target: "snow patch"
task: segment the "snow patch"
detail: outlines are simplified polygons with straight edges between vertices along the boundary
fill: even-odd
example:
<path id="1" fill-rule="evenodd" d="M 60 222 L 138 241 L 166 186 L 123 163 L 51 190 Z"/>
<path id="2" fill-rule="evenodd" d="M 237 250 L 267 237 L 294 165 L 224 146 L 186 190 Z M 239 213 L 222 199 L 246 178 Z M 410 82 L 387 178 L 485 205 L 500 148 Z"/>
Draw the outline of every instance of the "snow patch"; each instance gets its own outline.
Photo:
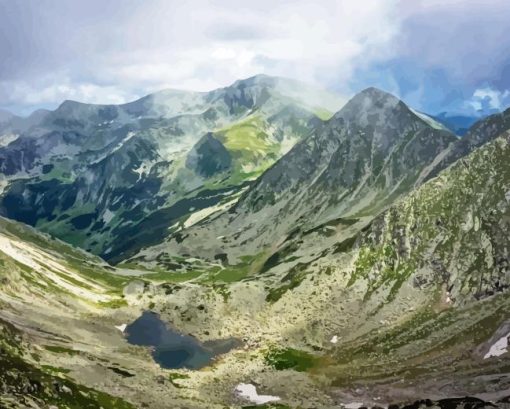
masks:
<path id="1" fill-rule="evenodd" d="M 256 404 L 264 404 L 270 402 L 279 401 L 281 397 L 269 395 L 258 395 L 255 385 L 242 383 L 237 385 L 235 389 L 236 394 L 242 398 L 246 399 Z"/>
<path id="2" fill-rule="evenodd" d="M 126 142 L 127 142 L 137 134 L 133 131 L 129 131 L 125 137 L 116 145 L 105 155 L 98 158 L 90 164 L 94 165 L 100 162 L 105 158 L 110 155 L 114 153 L 123 147 Z"/>
<path id="3" fill-rule="evenodd" d="M 144 175 L 147 172 L 148 168 L 147 164 L 143 163 L 137 168 L 131 170 L 138 175 L 138 177 L 137 181 L 141 179 Z"/>
<path id="4" fill-rule="evenodd" d="M 232 206 L 238 199 L 233 200 L 223 204 L 219 204 L 202 209 L 195 212 L 190 215 L 188 219 L 184 223 L 184 227 L 187 228 L 195 224 L 204 219 L 210 215 L 219 211 L 224 210 Z"/>
<path id="5" fill-rule="evenodd" d="M 350 403 L 342 405 L 347 409 L 357 409 L 364 406 L 365 405 L 361 402 L 352 402 Z"/>
<path id="6" fill-rule="evenodd" d="M 128 141 L 134 136 L 136 135 L 136 133 L 131 131 L 129 131 L 125 137 L 110 151 L 110 155 L 111 154 L 117 151 Z"/>
<path id="7" fill-rule="evenodd" d="M 497 341 L 490 347 L 489 351 L 485 354 L 484 359 L 488 359 L 488 358 L 500 356 L 508 352 L 508 338 L 510 337 L 510 333 L 509 333 L 505 336 L 504 336 Z"/>
<path id="8" fill-rule="evenodd" d="M 338 341 L 338 337 L 339 336 L 335 335 L 331 338 L 330 342 L 334 344 L 336 344 Z"/>
<path id="9" fill-rule="evenodd" d="M 127 324 L 120 324 L 122 325 L 115 326 L 115 328 L 122 332 L 123 333 L 124 333 L 126 328 L 127 328 Z"/>
<path id="10" fill-rule="evenodd" d="M 115 214 L 115 213 L 111 211 L 108 208 L 104 211 L 103 216 L 103 220 L 106 224 L 110 223 L 110 221 L 114 218 Z"/>
<path id="11" fill-rule="evenodd" d="M 430 126 L 435 129 L 440 130 L 448 130 L 446 127 L 433 118 L 421 112 L 411 109 L 411 111 Z"/>
<path id="12" fill-rule="evenodd" d="M 3 147 L 8 145 L 19 137 L 19 134 L 11 133 L 9 134 L 0 135 L 0 147 Z"/>

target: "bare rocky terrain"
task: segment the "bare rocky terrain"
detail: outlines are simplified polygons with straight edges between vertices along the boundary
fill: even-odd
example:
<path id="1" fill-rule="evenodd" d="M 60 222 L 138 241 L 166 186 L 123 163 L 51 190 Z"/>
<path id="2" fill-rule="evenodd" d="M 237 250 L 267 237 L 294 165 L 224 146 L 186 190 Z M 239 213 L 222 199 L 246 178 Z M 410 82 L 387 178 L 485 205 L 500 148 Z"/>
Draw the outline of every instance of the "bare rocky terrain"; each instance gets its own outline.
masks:
<path id="1" fill-rule="evenodd" d="M 421 119 L 396 98 L 370 88 L 261 174 L 255 183 L 229 198 L 233 203 L 196 216 L 195 223 L 186 223 L 187 215 L 164 241 L 112 266 L 100 258 L 16 221 L 0 218 L 0 406 L 10 408 L 269 408 L 355 408 L 359 407 L 452 408 L 508 407 L 510 392 L 510 355 L 507 350 L 510 333 L 510 238 L 510 135 L 506 124 L 508 112 L 487 119 L 462 139 Z M 238 339 L 240 343 L 199 369 L 161 367 L 155 358 L 154 349 L 128 343 L 129 326 L 146 311 L 153 311 L 171 329 L 193 337 L 203 345 L 219 340 Z M 301 155 L 323 155 L 309 158 L 310 170 L 298 168 Z M 450 152 L 460 152 L 459 143 L 466 145 L 462 155 L 447 163 Z M 394 121 L 388 126 L 383 119 L 389 116 Z M 278 187 L 278 197 L 267 199 Z M 320 207 L 310 207 L 316 197 Z"/>

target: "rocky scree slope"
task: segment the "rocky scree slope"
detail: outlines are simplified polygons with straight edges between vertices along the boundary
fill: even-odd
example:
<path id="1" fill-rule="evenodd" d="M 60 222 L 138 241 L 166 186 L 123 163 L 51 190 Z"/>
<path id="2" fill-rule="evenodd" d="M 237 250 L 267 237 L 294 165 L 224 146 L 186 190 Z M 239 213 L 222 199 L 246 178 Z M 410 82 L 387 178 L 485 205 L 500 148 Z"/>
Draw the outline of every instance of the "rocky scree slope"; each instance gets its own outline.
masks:
<path id="1" fill-rule="evenodd" d="M 1 299 L 6 344 L 12 337 L 9 323 L 23 330 L 27 349 L 21 358 L 32 366 L 65 380 L 59 381 L 75 392 L 71 383 L 121 396 L 130 401 L 158 408 L 170 401 L 189 407 L 223 407 L 226 402 L 238 408 L 243 405 L 232 392 L 240 382 L 256 383 L 261 393 L 279 396 L 289 407 L 307 406 L 325 408 L 355 401 L 371 402 L 371 397 L 383 398 L 372 404 L 412 401 L 419 397 L 437 399 L 461 395 L 474 395 L 496 402 L 510 386 L 505 371 L 509 364 L 507 354 L 486 357 L 496 342 L 505 335 L 510 307 L 506 291 L 509 284 L 508 230 L 510 202 L 509 136 L 505 133 L 460 160 L 366 224 L 362 232 L 344 219 L 336 230 L 316 229 L 303 236 L 282 260 L 266 267 L 266 272 L 233 283 L 212 281 L 203 276 L 186 283 L 165 282 L 165 273 L 144 276 L 139 292 L 122 298 L 119 292 L 131 279 L 109 275 L 107 266 L 101 261 L 11 221 L 1 219 L 0 244 L 2 262 Z M 149 359 L 146 351 L 127 348 L 115 325 L 130 321 L 146 308 L 153 308 L 167 321 L 203 340 L 232 336 L 243 338 L 247 351 L 234 351 L 209 369 L 186 375 L 178 387 L 158 384 L 155 377 L 168 375 Z M 49 397 L 34 392 L 28 376 L 29 399 L 59 399 L 59 388 Z M 10 387 L 11 379 L 3 378 L 11 400 L 21 394 Z M 111 377 L 110 366 L 132 375 Z M 308 262 L 291 260 L 299 252 L 307 254 Z M 96 384 L 98 378 L 112 380 L 103 384 Z M 321 243 L 322 247 L 308 247 L 308 243 Z M 120 304 L 120 308 L 111 309 L 112 304 Z"/>
<path id="2" fill-rule="evenodd" d="M 458 139 L 450 132 L 437 129 L 418 116 L 401 101 L 389 94 L 370 87 L 354 97 L 325 124 L 320 126 L 308 137 L 299 143 L 263 174 L 256 181 L 230 210 L 170 237 L 168 242 L 142 252 L 137 260 L 153 260 L 162 254 L 185 254 L 212 259 L 224 253 L 235 263 L 240 255 L 255 255 L 283 241 L 288 234 L 299 229 L 306 230 L 332 219 L 340 217 L 356 218 L 375 215 L 403 194 L 407 193 L 424 180 L 437 157 Z"/>
<path id="3" fill-rule="evenodd" d="M 504 334 L 510 306 L 507 293 L 510 283 L 510 241 L 507 233 L 510 221 L 510 167 L 507 160 L 510 149 L 510 136 L 508 132 L 458 162 L 374 220 L 368 229 L 359 236 L 354 246 L 356 258 L 348 275 L 347 288 L 354 292 L 357 288 L 363 301 L 359 314 L 369 318 L 357 323 L 343 343 L 333 351 L 339 362 L 327 371 L 328 375 L 338 374 L 335 385 L 345 385 L 378 379 L 374 391 L 389 393 L 391 384 L 400 383 L 401 393 L 420 393 L 422 397 L 475 394 L 492 401 L 504 397 L 510 382 L 508 377 L 499 375 L 508 364 L 508 353 L 500 356 L 489 355 L 491 348 Z M 357 333 L 364 327 L 365 334 Z"/>
<path id="4" fill-rule="evenodd" d="M 300 406 L 303 397 L 291 384 L 307 385 L 309 403 L 313 400 L 313 407 L 327 407 L 355 401 L 371 405 L 412 402 L 419 398 L 441 399 L 468 395 L 491 401 L 503 399 L 510 384 L 506 371 L 510 362 L 508 352 L 493 357 L 489 353 L 499 339 L 507 335 L 510 306 L 508 295 L 510 242 L 507 234 L 510 220 L 510 168 L 507 160 L 510 149 L 510 136 L 503 134 L 456 163 L 390 207 L 360 231 L 340 228 L 323 239 L 321 229 L 308 233 L 304 240 L 330 244 L 322 248 L 313 247 L 308 262 L 304 262 L 305 241 L 265 272 L 251 275 L 233 283 L 210 283 L 201 278 L 177 285 L 163 284 L 147 286 L 136 301 L 143 305 L 152 301 L 162 317 L 188 332 L 207 339 L 234 335 L 245 340 L 251 359 L 243 371 L 234 364 L 222 380 L 200 384 L 204 391 L 230 390 L 239 382 L 256 383 L 266 394 L 279 396 L 291 407 Z M 297 253 L 301 256 L 300 262 L 291 261 Z M 217 374 L 224 374 L 223 369 L 217 368 Z"/>
<path id="5" fill-rule="evenodd" d="M 97 257 L 65 244 L 20 223 L 0 218 L 0 408 L 46 408 L 54 406 L 59 408 L 120 409 L 148 408 L 163 409 L 169 406 L 194 408 L 225 408 L 224 402 L 218 399 L 218 387 L 208 396 L 202 396 L 200 382 L 211 382 L 216 375 L 213 370 L 199 371 L 192 377 L 182 370 L 177 375 L 195 382 L 196 388 L 183 388 L 173 381 L 174 372 L 163 369 L 154 361 L 148 348 L 129 345 L 122 332 L 123 325 L 136 320 L 149 305 L 140 303 L 136 296 L 131 300 L 124 293 L 136 272 L 112 268 Z M 133 306 L 127 303 L 136 300 Z"/>

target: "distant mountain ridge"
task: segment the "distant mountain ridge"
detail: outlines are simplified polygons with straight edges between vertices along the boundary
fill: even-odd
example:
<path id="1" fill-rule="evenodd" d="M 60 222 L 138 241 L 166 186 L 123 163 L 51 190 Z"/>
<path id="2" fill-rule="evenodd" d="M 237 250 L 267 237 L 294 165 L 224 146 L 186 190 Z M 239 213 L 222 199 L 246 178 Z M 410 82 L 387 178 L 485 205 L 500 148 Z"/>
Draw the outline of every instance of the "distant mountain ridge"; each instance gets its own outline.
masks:
<path id="1" fill-rule="evenodd" d="M 162 243 L 173 234 L 180 240 L 182 227 L 190 228 L 190 220 L 201 220 L 222 209 L 231 209 L 211 225 L 225 233 L 210 238 L 209 258 L 237 246 L 226 237 L 218 241 L 217 236 L 229 236 L 235 231 L 242 244 L 251 243 L 253 253 L 269 246 L 275 237 L 284 238 L 297 224 L 306 229 L 338 217 L 372 217 L 395 200 L 480 145 L 472 131 L 460 141 L 433 117 L 415 111 L 393 96 L 372 87 L 359 93 L 327 121 L 323 121 L 325 113 L 342 102 L 334 96 L 296 81 L 259 75 L 210 92 L 191 92 L 179 90 L 164 90 L 122 105 L 94 105 L 65 100 L 55 111 L 39 111 L 18 123 L 10 118 L 0 130 L 0 164 L 4 177 L 0 199 L 0 214 L 25 222 L 115 262 L 131 257 L 142 248 Z M 485 138 L 506 126 L 504 122 L 493 130 L 480 130 Z M 190 217 L 194 212 L 202 212 L 200 218 Z M 245 250 L 233 248 L 234 256 Z"/>
<path id="2" fill-rule="evenodd" d="M 488 116 L 488 117 L 477 122 L 471 127 L 461 139 L 457 141 L 450 151 L 447 152 L 434 166 L 434 168 L 428 176 L 428 178 L 434 177 L 441 171 L 452 164 L 456 161 L 466 156 L 477 148 L 482 146 L 498 137 L 505 131 L 510 128 L 510 107 L 506 111 Z"/>
<path id="3" fill-rule="evenodd" d="M 475 409 L 508 406 L 510 355 L 507 347 L 510 328 L 510 110 L 477 121 L 462 138 L 387 92 L 372 87 L 362 91 L 325 121 L 309 99 L 300 103 L 295 94 L 304 88 L 269 77 L 255 77 L 207 94 L 165 91 L 122 106 L 94 106 L 68 101 L 17 136 L 12 127 L 0 134 L 0 164 L 14 173 L 0 173 L 0 210 L 37 227 L 0 217 L 0 405 L 14 408 L 59 406 L 117 409 L 182 407 L 197 409 L 247 408 L 251 397 L 238 391 L 250 386 L 259 397 L 277 401 L 260 407 L 298 408 L 371 407 Z M 160 350 L 172 361 L 172 371 L 159 366 L 158 352 L 143 343 L 130 344 L 140 313 L 157 317 L 157 325 L 142 330 L 163 341 L 161 327 L 175 328 L 176 345 Z M 189 355 L 184 339 L 194 339 L 222 355 L 200 370 L 188 369 L 181 357 Z M 83 247 L 76 249 L 51 234 Z M 85 251 L 92 249 L 109 261 Z M 235 350 L 225 346 L 235 340 Z"/>
<path id="4" fill-rule="evenodd" d="M 299 82 L 262 75 L 236 82 L 231 86 L 208 92 L 192 92 L 173 90 L 161 91 L 123 105 L 94 105 L 65 100 L 55 111 L 34 114 L 19 125 L 12 123 L 0 133 L 6 142 L 0 145 L 0 170 L 3 175 L 3 193 L 0 197 L 0 214 L 33 225 L 62 239 L 106 257 L 120 256 L 130 237 L 130 230 L 139 231 L 144 219 L 155 231 L 151 240 L 162 240 L 168 228 L 202 206 L 216 204 L 257 176 L 312 130 L 332 105 L 342 106 L 339 98 Z M 228 165 L 209 173 L 207 150 L 197 155 L 203 137 L 209 133 L 230 160 Z M 212 199 L 192 199 L 200 193 Z M 323 106 L 317 104 L 322 95 L 327 103 Z"/>
<path id="5" fill-rule="evenodd" d="M 410 191 L 425 178 L 435 158 L 456 142 L 458 138 L 450 132 L 432 126 L 392 95 L 371 87 L 356 95 L 326 123 L 319 125 L 310 136 L 298 144 L 263 174 L 241 197 L 237 204 L 226 213 L 178 234 L 171 242 L 140 254 L 151 259 L 150 253 L 158 254 L 168 248 L 170 253 L 176 251 L 193 255 L 193 249 L 199 249 L 201 255 L 213 258 L 215 254 L 223 252 L 235 254 L 249 253 L 256 254 L 266 247 L 284 240 L 285 236 L 296 230 L 310 228 L 325 221 L 339 217 L 357 218 L 376 214 L 400 196 Z M 199 243 L 194 236 L 202 238 Z"/>
<path id="6" fill-rule="evenodd" d="M 456 114 L 451 114 L 447 112 L 441 112 L 443 113 L 431 116 L 436 120 L 441 123 L 449 129 L 456 134 L 460 136 L 464 136 L 468 131 L 471 126 L 478 121 L 484 118 L 484 116 L 472 116 Z"/>
<path id="7" fill-rule="evenodd" d="M 412 110 L 394 96 L 374 88 L 368 88 L 355 96 L 325 124 L 318 127 L 308 139 L 298 144 L 260 177 L 228 212 L 178 233 L 167 242 L 141 252 L 136 259 L 154 265 L 156 258 L 163 259 L 163 255 L 192 254 L 197 247 L 201 255 L 211 258 L 223 253 L 230 255 L 233 259 L 245 253 L 257 254 L 267 248 L 273 249 L 285 243 L 286 238 L 338 218 L 353 220 L 369 219 L 399 198 L 433 177 L 460 159 L 499 136 L 510 127 L 510 110 L 490 116 L 475 123 L 461 139 L 431 120 L 428 116 Z M 196 241 L 195 236 L 208 239 Z"/>

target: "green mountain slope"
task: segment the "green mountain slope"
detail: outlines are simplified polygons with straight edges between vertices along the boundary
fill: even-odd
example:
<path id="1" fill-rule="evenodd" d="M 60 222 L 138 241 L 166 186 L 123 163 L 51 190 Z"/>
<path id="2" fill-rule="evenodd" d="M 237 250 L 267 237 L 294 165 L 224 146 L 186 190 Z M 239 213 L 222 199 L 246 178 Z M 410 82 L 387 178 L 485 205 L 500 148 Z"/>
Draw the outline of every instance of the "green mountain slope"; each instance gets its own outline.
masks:
<path id="1" fill-rule="evenodd" d="M 83 318 L 82 322 L 75 321 L 82 315 L 99 315 L 107 306 L 125 303 L 121 297 L 121 288 L 127 279 L 110 273 L 106 264 L 95 257 L 56 241 L 20 224 L 0 218 L 0 369 L 0 406 L 8 408 L 43 407 L 50 405 L 73 408 L 132 408 L 136 407 L 123 399 L 94 388 L 91 382 L 77 381 L 70 367 L 61 367 L 56 352 L 71 357 L 86 353 L 74 349 L 80 339 L 84 350 L 91 337 L 77 335 L 91 318 Z"/>
<path id="2" fill-rule="evenodd" d="M 169 90 L 156 93 L 125 105 L 91 105 L 66 100 L 57 110 L 39 116 L 37 120 L 27 118 L 23 127 L 6 128 L 4 138 L 11 138 L 0 149 L 1 185 L 0 214 L 27 223 L 66 241 L 112 260 L 120 260 L 138 248 L 127 238 L 148 225 L 153 226 L 150 242 L 141 242 L 138 246 L 159 243 L 167 234 L 168 228 L 187 219 L 193 211 L 215 205 L 232 193 L 239 192 L 243 186 L 276 161 L 321 121 L 314 112 L 340 107 L 338 98 L 295 81 L 265 76 L 240 80 L 228 87 L 204 93 Z M 223 146 L 226 157 L 231 158 L 227 166 L 221 166 L 213 172 L 204 172 L 211 155 L 203 144 L 203 137 L 211 132 Z M 206 155 L 196 153 L 201 146 Z M 319 98 L 325 102 L 317 105 Z"/>
<path id="3" fill-rule="evenodd" d="M 0 218 L 0 408 L 15 408 L 132 409 L 142 407 L 162 409 L 171 405 L 193 408 L 222 408 L 217 399 L 208 400 L 199 396 L 200 388 L 193 390 L 182 390 L 172 382 L 172 371 L 164 370 L 154 363 L 148 348 L 129 345 L 123 336 L 122 325 L 134 321 L 148 305 L 140 305 L 136 293 L 132 296 L 125 288 L 130 286 L 144 290 L 144 283 L 133 277 L 136 271 L 114 269 L 95 256 L 44 235 L 20 223 Z M 147 281 L 147 290 L 152 286 Z"/>
<path id="4" fill-rule="evenodd" d="M 173 288 L 171 296 L 165 295 L 165 283 L 141 294 L 140 304 L 151 301 L 166 320 L 200 337 L 241 336 L 249 346 L 246 353 L 237 353 L 227 368 L 220 364 L 215 370 L 221 385 L 211 381 L 200 386 L 208 391 L 230 391 L 239 382 L 256 383 L 267 395 L 278 396 L 292 408 L 303 404 L 326 408 L 358 401 L 370 406 L 427 399 L 439 399 L 470 395 L 493 401 L 506 397 L 510 380 L 506 375 L 510 357 L 504 350 L 500 356 L 491 356 L 495 344 L 508 334 L 509 237 L 507 233 L 510 221 L 510 168 L 507 160 L 510 150 L 510 135 L 503 134 L 454 164 L 438 176 L 401 199 L 371 221 L 339 219 L 295 237 L 290 237 L 270 262 L 251 258 L 246 262 L 253 268 L 235 279 L 229 269 L 240 269 L 242 265 L 225 267 L 223 276 L 212 271 Z M 298 390 L 307 390 L 305 399 Z"/>
<path id="5" fill-rule="evenodd" d="M 166 408 L 170 403 L 177 407 L 200 408 L 249 407 L 251 402 L 234 391 L 241 384 L 253 384 L 261 394 L 276 396 L 288 407 L 332 408 L 355 402 L 376 405 L 471 395 L 496 402 L 506 396 L 510 381 L 507 375 L 510 357 L 505 350 L 497 357 L 495 345 L 510 332 L 509 270 L 510 178 L 510 135 L 508 131 L 477 148 L 417 188 L 400 192 L 393 203 L 376 208 L 379 214 L 351 214 L 327 219 L 287 236 L 267 253 L 245 253 L 236 265 L 227 265 L 224 257 L 207 262 L 188 256 L 159 258 L 163 265 L 173 264 L 183 272 L 139 271 L 110 267 L 100 259 L 16 222 L 0 218 L 0 364 L 6 371 L 0 372 L 1 404 L 22 407 L 30 402 L 75 407 L 133 407 Z M 243 340 L 242 347 L 227 353 L 199 371 L 161 369 L 152 359 L 148 348 L 129 345 L 118 327 L 135 320 L 145 310 L 157 311 L 163 320 L 203 341 L 233 337 Z M 404 113 L 403 126 L 416 130 L 416 136 L 408 139 L 399 134 L 386 135 L 395 145 L 385 145 L 386 138 L 379 128 L 374 128 L 371 141 L 379 148 L 368 155 L 357 149 L 353 161 L 375 164 L 373 152 L 397 150 L 380 169 L 387 181 L 379 192 L 385 197 L 411 173 L 413 182 L 421 180 L 442 146 L 423 144 L 422 135 L 452 137 L 447 133 L 436 134 L 397 103 Z M 326 173 L 342 189 L 348 189 L 346 162 L 332 160 L 324 164 L 311 189 L 331 181 L 320 177 Z M 195 251 L 207 250 L 207 236 L 198 237 Z M 221 210 L 198 223 L 207 227 Z M 355 116 L 350 125 L 358 132 L 359 117 Z M 345 111 L 341 123 L 349 123 L 350 110 Z M 349 146 L 342 137 L 335 143 L 342 147 Z M 193 229 L 183 229 L 182 243 Z M 253 191 L 246 192 L 241 200 L 249 200 Z M 332 149 L 327 155 L 337 156 L 340 149 Z M 377 175 L 366 186 L 376 186 Z M 210 136 L 223 145 L 216 134 Z"/>
<path id="6" fill-rule="evenodd" d="M 495 398 L 504 396 L 509 380 L 498 376 L 508 365 L 508 354 L 496 358 L 486 357 L 492 346 L 503 334 L 510 307 L 507 291 L 509 287 L 509 242 L 508 232 L 510 220 L 510 169 L 507 158 L 510 151 L 510 137 L 508 133 L 461 160 L 381 215 L 357 239 L 353 250 L 356 255 L 347 274 L 346 290 L 359 294 L 364 303 L 349 328 L 338 328 L 339 336 L 345 329 L 350 334 L 332 350 L 335 362 L 325 373 L 335 378 L 334 385 L 348 387 L 361 382 L 372 386 L 377 393 L 420 393 L 422 397 L 437 395 L 444 397 L 463 393 Z"/>
<path id="7" fill-rule="evenodd" d="M 362 92 L 351 100 L 325 124 L 319 125 L 311 135 L 299 143 L 262 175 L 242 196 L 236 205 L 222 215 L 187 230 L 181 231 L 168 242 L 141 252 L 137 261 L 152 261 L 162 253 L 186 254 L 213 259 L 224 252 L 235 264 L 239 256 L 248 254 L 255 255 L 283 243 L 288 235 L 306 231 L 338 217 L 359 219 L 373 217 L 399 197 L 411 190 L 424 179 L 436 159 L 458 140 L 451 132 L 435 128 L 418 116 L 401 101 L 389 94 L 372 88 Z"/>

